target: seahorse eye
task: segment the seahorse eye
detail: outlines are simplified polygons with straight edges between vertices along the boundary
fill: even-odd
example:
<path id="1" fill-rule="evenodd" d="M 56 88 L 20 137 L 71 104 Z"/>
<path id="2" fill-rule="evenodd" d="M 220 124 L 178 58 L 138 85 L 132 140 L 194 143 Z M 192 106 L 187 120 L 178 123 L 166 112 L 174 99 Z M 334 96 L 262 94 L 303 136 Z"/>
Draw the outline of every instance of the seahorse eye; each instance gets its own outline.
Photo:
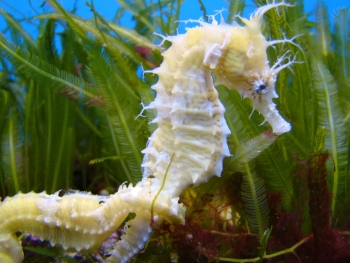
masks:
<path id="1" fill-rule="evenodd" d="M 267 92 L 266 87 L 267 86 L 262 84 L 260 85 L 259 85 L 258 89 L 256 91 L 257 93 L 262 94 L 266 93 Z"/>
<path id="2" fill-rule="evenodd" d="M 255 87 L 255 92 L 258 94 L 264 94 L 268 92 L 268 86 L 265 82 L 259 81 L 256 84 L 255 82 L 254 89 Z"/>

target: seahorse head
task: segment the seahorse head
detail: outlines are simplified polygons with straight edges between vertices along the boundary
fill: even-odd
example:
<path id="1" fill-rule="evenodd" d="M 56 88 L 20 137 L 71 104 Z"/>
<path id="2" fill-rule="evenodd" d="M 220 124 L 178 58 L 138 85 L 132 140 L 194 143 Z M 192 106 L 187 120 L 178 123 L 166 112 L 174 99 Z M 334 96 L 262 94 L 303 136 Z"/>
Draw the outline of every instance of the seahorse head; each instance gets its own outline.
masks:
<path id="1" fill-rule="evenodd" d="M 254 107 L 264 116 L 266 121 L 272 126 L 274 133 L 281 134 L 290 131 L 291 127 L 289 123 L 284 120 L 277 110 L 275 105 L 272 100 L 278 97 L 275 88 L 275 84 L 278 72 L 284 68 L 289 66 L 293 61 L 287 63 L 282 65 L 281 63 L 286 57 L 279 58 L 275 65 L 270 67 L 266 52 L 267 48 L 277 41 L 267 41 L 261 32 L 262 17 L 265 12 L 274 7 L 281 5 L 288 5 L 283 2 L 278 4 L 272 3 L 260 8 L 248 19 L 239 17 L 245 25 L 241 26 L 237 24 L 226 30 L 222 46 L 222 55 L 220 60 L 213 71 L 217 79 L 215 84 L 224 84 L 230 89 L 234 89 L 238 91 L 242 97 L 250 99 Z"/>

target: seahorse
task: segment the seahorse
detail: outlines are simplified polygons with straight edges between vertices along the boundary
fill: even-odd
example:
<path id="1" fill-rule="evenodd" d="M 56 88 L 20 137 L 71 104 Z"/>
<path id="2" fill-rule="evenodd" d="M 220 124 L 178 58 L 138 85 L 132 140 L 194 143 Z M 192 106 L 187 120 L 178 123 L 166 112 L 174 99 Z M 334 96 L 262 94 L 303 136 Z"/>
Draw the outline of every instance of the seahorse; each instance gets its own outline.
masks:
<path id="1" fill-rule="evenodd" d="M 213 15 L 211 24 L 200 20 L 191 21 L 199 24 L 199 26 L 187 29 L 187 33 L 163 37 L 163 41 L 171 41 L 171 47 L 162 53 L 164 60 L 162 64 L 151 72 L 158 75 L 159 81 L 152 87 L 157 93 L 155 100 L 144 109 L 156 109 L 157 117 L 152 121 L 159 125 L 150 138 L 144 151 L 143 170 L 142 181 L 133 186 L 122 185 L 116 193 L 107 197 L 101 197 L 79 192 L 62 196 L 32 193 L 24 194 L 20 193 L 11 198 L 7 197 L 0 205 L 0 262 L 19 263 L 24 259 L 20 243 L 15 235 L 17 231 L 31 233 L 65 248 L 80 251 L 97 249 L 106 238 L 121 225 L 130 213 L 135 213 L 135 218 L 127 222 L 125 233 L 107 258 L 108 262 L 127 262 L 142 249 L 151 234 L 150 221 L 160 223 L 165 220 L 171 223 L 179 222 L 184 223 L 185 207 L 177 201 L 183 190 L 191 185 L 197 185 L 207 181 L 213 176 L 220 176 L 223 168 L 223 159 L 230 155 L 226 140 L 230 132 L 224 117 L 225 110 L 218 98 L 212 75 L 215 75 L 215 85 L 223 84 L 230 89 L 234 89 L 245 98 L 249 98 L 254 106 L 271 126 L 274 133 L 278 135 L 290 131 L 291 126 L 278 112 L 272 100 L 277 97 L 275 86 L 277 75 L 281 70 L 291 65 L 294 61 L 282 62 L 288 57 L 283 56 L 270 68 L 265 49 L 274 44 L 293 41 L 288 39 L 267 41 L 261 32 L 263 16 L 269 9 L 291 5 L 284 2 L 277 3 L 273 2 L 259 8 L 247 19 L 239 17 L 244 25 L 235 24 L 218 23 Z"/>
<path id="2" fill-rule="evenodd" d="M 155 108 L 158 116 L 152 121 L 158 123 L 158 127 L 150 138 L 147 147 L 142 152 L 146 154 L 142 165 L 144 169 L 143 178 L 147 179 L 151 174 L 157 179 L 151 179 L 154 184 L 155 189 L 159 188 L 159 182 L 162 182 L 171 154 L 175 153 L 175 157 L 169 171 L 164 189 L 173 197 L 180 195 L 185 188 L 192 184 L 197 185 L 206 181 L 214 175 L 221 175 L 223 159 L 230 154 L 226 141 L 227 134 L 231 134 L 224 117 L 225 110 L 219 99 L 212 78 L 213 73 L 216 78 L 216 85 L 223 84 L 230 89 L 235 89 L 244 97 L 250 99 L 255 107 L 271 125 L 274 133 L 281 134 L 290 130 L 291 126 L 279 114 L 272 99 L 277 97 L 275 90 L 275 84 L 277 73 L 288 65 L 269 67 L 266 52 L 267 47 L 276 42 L 269 43 L 260 32 L 263 14 L 271 8 L 287 4 L 281 3 L 267 5 L 258 9 L 249 20 L 241 18 L 245 26 L 225 24 L 222 20 L 219 25 L 213 16 L 212 24 L 206 23 L 201 20 L 191 21 L 199 23 L 200 27 L 188 28 L 185 34 L 163 37 L 173 45 L 163 53 L 164 60 L 160 67 L 151 72 L 159 76 L 159 81 L 152 87 L 157 93 L 155 100 L 147 108 Z"/>

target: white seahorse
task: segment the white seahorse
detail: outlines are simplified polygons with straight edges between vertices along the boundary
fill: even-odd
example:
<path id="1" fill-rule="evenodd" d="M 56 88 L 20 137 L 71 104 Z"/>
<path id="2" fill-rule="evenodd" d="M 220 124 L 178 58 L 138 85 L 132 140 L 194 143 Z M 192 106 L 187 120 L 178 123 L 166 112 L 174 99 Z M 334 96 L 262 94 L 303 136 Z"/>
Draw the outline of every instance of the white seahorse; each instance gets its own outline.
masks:
<path id="1" fill-rule="evenodd" d="M 281 134 L 289 131 L 292 127 L 279 114 L 272 100 L 277 97 L 275 90 L 275 83 L 278 72 L 293 63 L 292 60 L 282 66 L 283 58 L 279 59 L 275 65 L 270 68 L 265 50 L 273 44 L 280 42 L 291 42 L 291 40 L 266 41 L 260 30 L 264 13 L 272 8 L 291 5 L 284 2 L 278 3 L 273 2 L 256 10 L 249 19 L 240 18 L 245 26 L 225 24 L 222 20 L 218 25 L 213 15 L 211 24 L 198 20 L 198 27 L 188 29 L 185 34 L 163 37 L 172 43 L 171 47 L 163 53 L 164 61 L 159 68 L 151 71 L 159 76 L 159 81 L 152 88 L 157 91 L 157 97 L 147 108 L 154 108 L 158 112 L 155 121 L 159 126 L 148 140 L 143 163 L 143 180 L 134 186 L 121 186 L 118 192 L 108 197 L 95 196 L 79 192 L 62 196 L 30 193 L 17 195 L 11 198 L 7 197 L 0 205 L 0 261 L 7 263 L 20 263 L 23 259 L 23 252 L 14 232 L 20 231 L 33 234 L 50 241 L 53 245 L 58 244 L 64 248 L 80 251 L 97 249 L 108 236 L 120 226 L 130 212 L 136 213 L 136 217 L 127 222 L 126 232 L 110 253 L 107 262 L 127 262 L 143 248 L 151 233 L 150 224 L 152 217 L 155 222 L 160 223 L 165 220 L 171 223 L 179 222 L 184 223 L 185 208 L 178 203 L 179 197 L 186 187 L 206 182 L 211 176 L 221 176 L 224 157 L 231 155 L 225 139 L 230 132 L 224 118 L 224 108 L 220 101 L 212 79 L 212 73 L 216 78 L 216 84 L 223 84 L 230 89 L 235 89 L 244 97 L 249 98 L 271 126 L 275 134 Z"/>

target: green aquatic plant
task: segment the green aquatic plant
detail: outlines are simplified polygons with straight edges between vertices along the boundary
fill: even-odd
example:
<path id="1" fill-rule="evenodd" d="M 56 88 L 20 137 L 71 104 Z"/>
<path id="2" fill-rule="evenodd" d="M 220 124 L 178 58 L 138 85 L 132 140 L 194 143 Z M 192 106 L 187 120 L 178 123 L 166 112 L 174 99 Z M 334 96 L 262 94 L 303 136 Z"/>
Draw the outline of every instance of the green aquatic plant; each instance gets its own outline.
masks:
<path id="1" fill-rule="evenodd" d="M 295 64 L 279 73 L 275 87 L 279 97 L 275 102 L 280 113 L 291 125 L 291 131 L 279 136 L 270 132 L 271 128 L 258 111 L 253 111 L 251 102 L 223 85 L 217 87 L 219 98 L 226 110 L 225 117 L 231 133 L 227 138 L 231 156 L 224 159 L 222 178 L 213 178 L 207 183 L 186 189 L 180 199 L 186 208 L 186 224 L 182 226 L 183 215 L 179 212 L 177 220 L 170 219 L 163 224 L 145 216 L 145 225 L 149 222 L 154 234 L 146 244 L 144 252 L 135 257 L 136 262 L 167 261 L 172 257 L 181 262 L 199 261 L 258 262 L 267 259 L 289 262 L 340 262 L 350 258 L 346 243 L 349 233 L 350 197 L 349 156 L 349 118 L 350 114 L 349 73 L 349 31 L 350 13 L 348 8 L 339 8 L 333 15 L 334 31 L 330 30 L 326 7 L 320 2 L 316 10 L 316 22 L 310 22 L 303 9 L 303 1 L 289 1 L 294 7 L 279 7 L 266 12 L 263 32 L 267 40 L 294 39 L 281 42 L 267 49 L 270 66 L 287 54 Z M 150 122 L 155 116 L 154 109 L 145 109 L 142 117 L 135 118 L 143 109 L 141 104 L 150 105 L 156 95 L 149 87 L 157 81 L 151 74 L 140 75 L 140 64 L 148 71 L 162 64 L 161 49 L 153 44 L 157 41 L 154 31 L 163 35 L 175 35 L 182 1 L 119 1 L 122 7 L 116 14 L 116 22 L 106 21 L 95 9 L 92 2 L 88 4 L 94 15 L 93 19 L 87 20 L 65 10 L 55 0 L 49 0 L 54 12 L 41 14 L 34 18 L 38 25 L 39 37 L 35 40 L 25 32 L 20 23 L 2 9 L 1 13 L 7 23 L 6 36 L 0 38 L 1 66 L 0 85 L 0 193 L 2 197 L 13 196 L 19 192 L 46 191 L 51 194 L 61 189 L 77 189 L 84 191 L 114 193 L 119 185 L 126 181 L 134 185 L 141 180 L 142 151 L 146 145 L 147 139 L 158 126 Z M 22 241 L 25 251 L 25 261 L 38 260 L 49 262 L 54 258 L 71 261 L 63 251 L 48 247 L 43 243 L 37 243 L 23 234 L 12 236 L 14 242 Z M 136 22 L 134 30 L 117 23 L 122 12 L 131 12 Z M 235 14 L 243 12 L 245 1 L 233 0 L 229 2 L 229 24 Z M 153 195 L 154 199 L 144 200 L 155 215 L 164 213 L 161 205 L 153 200 L 163 200 L 158 191 Z M 61 202 L 87 195 L 59 192 L 55 198 Z M 88 196 L 92 209 L 109 200 Z M 26 208 L 25 193 L 17 197 L 18 206 Z M 95 255 L 85 255 L 87 262 L 95 262 L 99 257 Z M 210 13 L 205 7 L 205 1 L 199 1 L 203 14 Z M 132 214 L 117 219 L 117 224 L 136 215 Z M 256 0 L 259 7 L 267 2 Z M 108 256 L 108 251 L 103 249 L 102 256 Z M 122 191 L 129 192 L 122 185 Z"/>

